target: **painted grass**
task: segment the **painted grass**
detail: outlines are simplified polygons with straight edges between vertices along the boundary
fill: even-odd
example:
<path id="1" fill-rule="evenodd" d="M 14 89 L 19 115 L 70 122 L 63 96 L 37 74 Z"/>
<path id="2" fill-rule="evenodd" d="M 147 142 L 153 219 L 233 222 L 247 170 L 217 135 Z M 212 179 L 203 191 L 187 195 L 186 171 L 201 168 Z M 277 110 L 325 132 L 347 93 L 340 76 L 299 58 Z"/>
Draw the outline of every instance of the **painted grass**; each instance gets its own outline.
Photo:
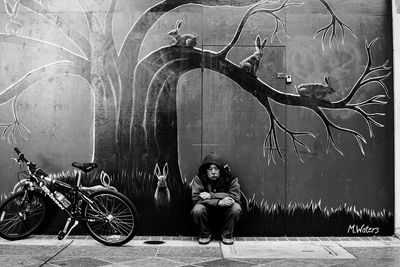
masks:
<path id="1" fill-rule="evenodd" d="M 259 203 L 255 202 L 254 197 L 249 200 L 249 209 L 246 217 L 244 217 L 238 230 L 241 233 L 248 236 L 259 236 L 262 232 L 261 236 L 329 236 L 357 236 L 380 235 L 392 235 L 394 230 L 394 214 L 385 210 L 377 212 L 373 210 L 365 209 L 358 209 L 354 206 L 345 205 L 334 208 L 322 207 L 321 200 L 317 203 L 313 201 L 306 203 L 290 203 L 286 206 L 282 204 L 263 202 Z"/>
<path id="2" fill-rule="evenodd" d="M 344 205 L 337 207 L 322 207 L 321 201 L 317 202 L 311 201 L 307 203 L 290 203 L 286 205 L 279 203 L 270 203 L 266 201 L 256 202 L 255 197 L 249 198 L 242 195 L 243 209 L 243 215 L 235 231 L 235 236 L 359 236 L 382 235 L 392 235 L 394 230 L 394 217 L 393 213 L 385 210 L 377 211 L 366 209 L 358 209 L 354 206 Z M 180 181 L 169 180 L 168 186 L 171 193 L 171 203 L 167 206 L 158 208 L 155 204 L 153 196 L 156 188 L 156 178 L 147 173 L 137 171 L 130 173 L 124 172 L 111 178 L 111 185 L 116 187 L 118 191 L 122 193 L 132 200 L 139 214 L 139 226 L 137 235 L 170 235 L 197 236 L 196 227 L 192 221 L 190 213 L 192 207 L 191 198 L 191 190 L 189 184 L 184 184 Z M 76 172 L 61 172 L 52 176 L 71 184 L 76 182 Z M 100 184 L 99 173 L 82 176 L 82 185 L 89 186 Z M 55 233 L 62 228 L 65 218 L 59 211 L 55 217 L 63 222 L 52 222 L 51 227 L 47 228 L 46 233 Z"/>

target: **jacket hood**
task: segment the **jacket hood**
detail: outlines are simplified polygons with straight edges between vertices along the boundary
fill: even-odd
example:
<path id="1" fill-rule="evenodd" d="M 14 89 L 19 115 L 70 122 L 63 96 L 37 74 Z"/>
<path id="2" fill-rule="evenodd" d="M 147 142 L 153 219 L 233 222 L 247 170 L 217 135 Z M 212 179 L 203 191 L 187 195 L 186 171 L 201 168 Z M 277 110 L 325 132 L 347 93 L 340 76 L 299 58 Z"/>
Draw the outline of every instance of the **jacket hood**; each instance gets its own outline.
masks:
<path id="1" fill-rule="evenodd" d="M 226 175 L 226 172 L 224 168 L 224 164 L 223 160 L 215 153 L 213 152 L 209 154 L 204 158 L 202 163 L 200 167 L 199 166 L 199 171 L 198 173 L 201 178 L 202 175 L 206 175 L 206 171 L 212 163 L 213 164 L 214 164 L 220 169 L 221 175 Z"/>

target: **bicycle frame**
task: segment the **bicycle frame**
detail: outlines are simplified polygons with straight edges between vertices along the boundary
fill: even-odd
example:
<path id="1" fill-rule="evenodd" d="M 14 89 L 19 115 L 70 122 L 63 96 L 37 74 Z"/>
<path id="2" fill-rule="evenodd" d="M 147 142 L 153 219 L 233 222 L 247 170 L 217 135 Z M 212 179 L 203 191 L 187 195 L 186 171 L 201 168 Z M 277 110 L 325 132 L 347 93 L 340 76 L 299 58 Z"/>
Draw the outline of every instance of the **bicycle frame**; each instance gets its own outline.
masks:
<path id="1" fill-rule="evenodd" d="M 82 173 L 80 170 L 78 173 L 78 177 L 76 186 L 71 186 L 70 184 L 66 183 L 47 177 L 39 177 L 35 175 L 30 171 L 28 166 L 30 178 L 29 182 L 25 183 L 24 190 L 28 191 L 33 190 L 37 190 L 38 188 L 58 206 L 66 215 L 73 220 L 85 221 L 86 219 L 79 216 L 81 214 L 77 214 L 78 204 L 79 206 L 79 199 L 85 202 L 90 206 L 93 202 L 87 196 L 85 191 L 89 190 L 94 187 L 87 187 L 83 190 L 81 184 L 81 179 Z M 72 201 L 70 210 L 67 208 L 53 195 L 55 190 L 52 190 L 47 187 L 46 183 L 56 184 L 72 191 L 67 194 L 72 195 Z"/>

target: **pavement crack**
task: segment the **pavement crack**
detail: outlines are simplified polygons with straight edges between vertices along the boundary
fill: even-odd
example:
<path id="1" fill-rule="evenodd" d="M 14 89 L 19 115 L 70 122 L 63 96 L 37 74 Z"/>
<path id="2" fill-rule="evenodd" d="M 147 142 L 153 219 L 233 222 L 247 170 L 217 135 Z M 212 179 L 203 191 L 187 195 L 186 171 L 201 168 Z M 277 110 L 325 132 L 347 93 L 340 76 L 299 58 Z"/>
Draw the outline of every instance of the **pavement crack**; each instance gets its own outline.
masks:
<path id="1" fill-rule="evenodd" d="M 53 259 L 64 250 L 70 246 L 74 241 L 73 239 L 72 241 L 63 248 L 56 253 L 51 257 L 41 264 L 39 267 L 42 267 L 43 266 Z"/>
<path id="2" fill-rule="evenodd" d="M 159 252 L 160 248 L 161 247 L 158 247 L 156 253 L 155 252 L 155 257 L 158 257 Z"/>

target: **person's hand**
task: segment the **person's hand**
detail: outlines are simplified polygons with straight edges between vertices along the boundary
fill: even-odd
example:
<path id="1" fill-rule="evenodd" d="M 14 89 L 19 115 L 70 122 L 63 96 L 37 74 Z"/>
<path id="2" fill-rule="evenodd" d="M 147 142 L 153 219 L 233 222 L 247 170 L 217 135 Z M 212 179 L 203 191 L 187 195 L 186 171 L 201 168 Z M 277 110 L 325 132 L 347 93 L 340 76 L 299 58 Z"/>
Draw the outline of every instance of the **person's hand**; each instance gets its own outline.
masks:
<path id="1" fill-rule="evenodd" d="M 199 194 L 200 198 L 202 198 L 203 200 L 210 199 L 211 198 L 211 194 L 207 192 L 202 192 Z"/>
<path id="2" fill-rule="evenodd" d="M 230 197 L 226 197 L 222 199 L 218 202 L 219 207 L 220 206 L 225 207 L 231 206 L 236 202 Z"/>

